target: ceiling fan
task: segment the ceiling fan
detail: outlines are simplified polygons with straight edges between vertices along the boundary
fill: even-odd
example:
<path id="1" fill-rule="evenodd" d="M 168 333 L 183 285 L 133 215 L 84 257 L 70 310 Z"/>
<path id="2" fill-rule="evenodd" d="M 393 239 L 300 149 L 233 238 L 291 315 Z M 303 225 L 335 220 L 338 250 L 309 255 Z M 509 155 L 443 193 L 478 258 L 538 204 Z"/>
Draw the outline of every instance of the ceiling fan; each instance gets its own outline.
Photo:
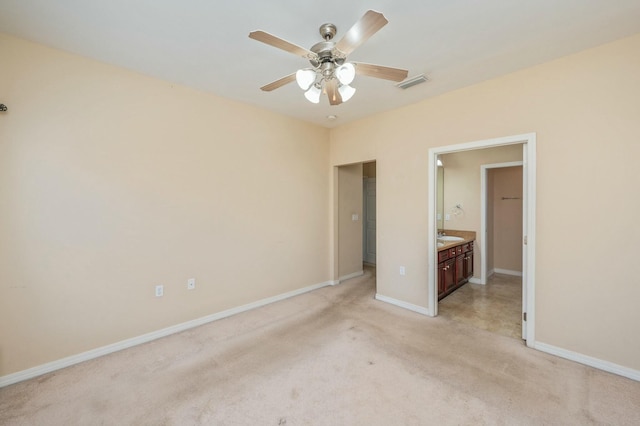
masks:
<path id="1" fill-rule="evenodd" d="M 347 56 L 389 22 L 383 14 L 369 9 L 347 32 L 337 43 L 332 40 L 337 32 L 337 27 L 330 23 L 322 24 L 319 29 L 320 34 L 324 40 L 314 45 L 308 50 L 261 30 L 250 32 L 249 37 L 253 39 L 294 54 L 309 60 L 311 67 L 300 70 L 261 87 L 262 91 L 272 91 L 295 80 L 305 92 L 305 96 L 311 103 L 319 103 L 321 93 L 326 92 L 330 105 L 338 105 L 349 100 L 357 90 L 349 85 L 357 74 L 399 82 L 407 78 L 408 70 L 363 63 L 346 61 Z"/>

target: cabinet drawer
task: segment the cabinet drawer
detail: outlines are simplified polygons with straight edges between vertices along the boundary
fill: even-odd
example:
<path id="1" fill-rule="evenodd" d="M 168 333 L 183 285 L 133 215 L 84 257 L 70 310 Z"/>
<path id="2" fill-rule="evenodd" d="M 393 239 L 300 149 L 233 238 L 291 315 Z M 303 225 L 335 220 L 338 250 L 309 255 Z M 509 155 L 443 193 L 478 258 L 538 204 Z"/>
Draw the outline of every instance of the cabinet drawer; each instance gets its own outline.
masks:
<path id="1" fill-rule="evenodd" d="M 457 247 L 453 247 L 453 248 L 448 249 L 448 253 L 449 257 L 455 257 L 457 253 Z"/>
<path id="2" fill-rule="evenodd" d="M 449 257 L 449 250 L 443 250 L 439 252 L 438 253 L 438 263 L 440 263 L 448 259 Z"/>

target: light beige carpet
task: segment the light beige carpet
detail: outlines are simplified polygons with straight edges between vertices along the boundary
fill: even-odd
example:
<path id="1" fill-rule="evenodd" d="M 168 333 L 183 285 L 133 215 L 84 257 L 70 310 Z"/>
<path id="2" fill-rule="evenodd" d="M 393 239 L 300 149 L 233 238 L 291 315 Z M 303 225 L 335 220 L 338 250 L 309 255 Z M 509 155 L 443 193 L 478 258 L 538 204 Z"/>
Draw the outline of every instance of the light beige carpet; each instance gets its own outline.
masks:
<path id="1" fill-rule="evenodd" d="M 640 425 L 640 383 L 525 348 L 520 341 L 442 318 L 429 318 L 374 300 L 375 281 L 369 270 L 366 275 L 334 287 L 329 287 L 24 382 L 0 389 L 0 425 L 422 425 L 541 424 L 574 425 L 604 424 L 621 425 Z"/>

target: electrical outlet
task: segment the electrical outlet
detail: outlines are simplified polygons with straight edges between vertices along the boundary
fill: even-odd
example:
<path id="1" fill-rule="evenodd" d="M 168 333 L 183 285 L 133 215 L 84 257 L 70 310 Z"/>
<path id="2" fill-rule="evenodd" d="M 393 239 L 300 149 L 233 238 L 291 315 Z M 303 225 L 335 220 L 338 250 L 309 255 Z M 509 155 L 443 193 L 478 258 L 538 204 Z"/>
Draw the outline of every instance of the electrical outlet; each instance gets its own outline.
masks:
<path id="1" fill-rule="evenodd" d="M 406 271 L 404 266 L 400 266 L 399 270 L 399 274 L 402 276 L 405 276 L 406 275 Z"/>
<path id="2" fill-rule="evenodd" d="M 164 293 L 163 289 L 163 285 L 159 285 L 155 286 L 155 296 L 158 297 L 162 297 Z"/>
<path id="3" fill-rule="evenodd" d="M 188 290 L 192 290 L 195 289 L 195 278 L 189 278 L 187 282 L 187 288 Z"/>

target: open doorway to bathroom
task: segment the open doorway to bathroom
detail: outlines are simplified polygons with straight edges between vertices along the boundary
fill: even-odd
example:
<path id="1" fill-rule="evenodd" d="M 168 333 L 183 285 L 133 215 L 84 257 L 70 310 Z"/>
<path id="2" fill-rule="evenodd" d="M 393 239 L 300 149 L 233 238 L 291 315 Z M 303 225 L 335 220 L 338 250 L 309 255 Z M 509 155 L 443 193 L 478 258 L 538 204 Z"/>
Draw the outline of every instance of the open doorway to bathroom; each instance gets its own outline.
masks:
<path id="1" fill-rule="evenodd" d="M 525 339 L 529 346 L 534 340 L 534 303 L 533 299 L 535 248 L 535 134 L 530 134 L 430 149 L 429 176 L 433 179 L 429 196 L 430 261 L 429 266 L 429 310 L 432 315 L 457 315 L 459 319 L 474 322 L 482 328 Z M 436 237 L 438 230 L 455 235 L 457 230 L 471 233 L 461 244 L 473 239 L 472 244 L 461 246 L 461 253 L 451 252 L 455 260 L 464 259 L 464 271 L 473 268 L 469 283 L 453 291 L 438 303 L 441 287 L 439 270 L 442 245 Z M 491 166 L 501 163 L 512 167 L 511 175 L 500 176 L 500 172 L 490 172 Z M 496 216 L 505 213 L 500 210 L 504 205 L 511 209 L 508 227 L 503 216 L 498 218 L 499 226 L 495 226 Z M 454 302 L 469 309 L 456 312 Z M 444 172 L 437 170 L 437 160 L 442 162 Z M 438 195 L 438 187 L 444 188 L 443 195 Z M 506 301 L 509 307 L 497 306 Z M 526 312 L 528 322 L 521 320 Z M 514 185 L 522 190 L 513 192 Z M 507 294 L 499 294 L 503 290 L 507 290 Z M 520 175 L 515 179 L 513 172 Z M 513 249 L 514 243 L 519 251 Z"/>
<path id="2" fill-rule="evenodd" d="M 438 220 L 438 230 L 449 235 L 464 230 L 474 236 L 473 246 L 463 251 L 462 257 L 478 264 L 469 282 L 449 293 L 439 295 L 439 315 L 460 322 L 512 338 L 522 338 L 522 172 L 522 147 L 515 145 L 503 147 L 489 148 L 442 155 L 438 176 L 438 218 L 446 203 L 445 220 Z M 503 161 L 507 159 L 516 161 L 486 164 L 498 160 Z M 438 247 L 440 260 L 443 251 L 448 247 Z M 448 185 L 444 188 L 445 173 Z M 440 225 L 448 224 L 447 229 Z M 478 206 L 480 215 L 478 220 Z"/>

